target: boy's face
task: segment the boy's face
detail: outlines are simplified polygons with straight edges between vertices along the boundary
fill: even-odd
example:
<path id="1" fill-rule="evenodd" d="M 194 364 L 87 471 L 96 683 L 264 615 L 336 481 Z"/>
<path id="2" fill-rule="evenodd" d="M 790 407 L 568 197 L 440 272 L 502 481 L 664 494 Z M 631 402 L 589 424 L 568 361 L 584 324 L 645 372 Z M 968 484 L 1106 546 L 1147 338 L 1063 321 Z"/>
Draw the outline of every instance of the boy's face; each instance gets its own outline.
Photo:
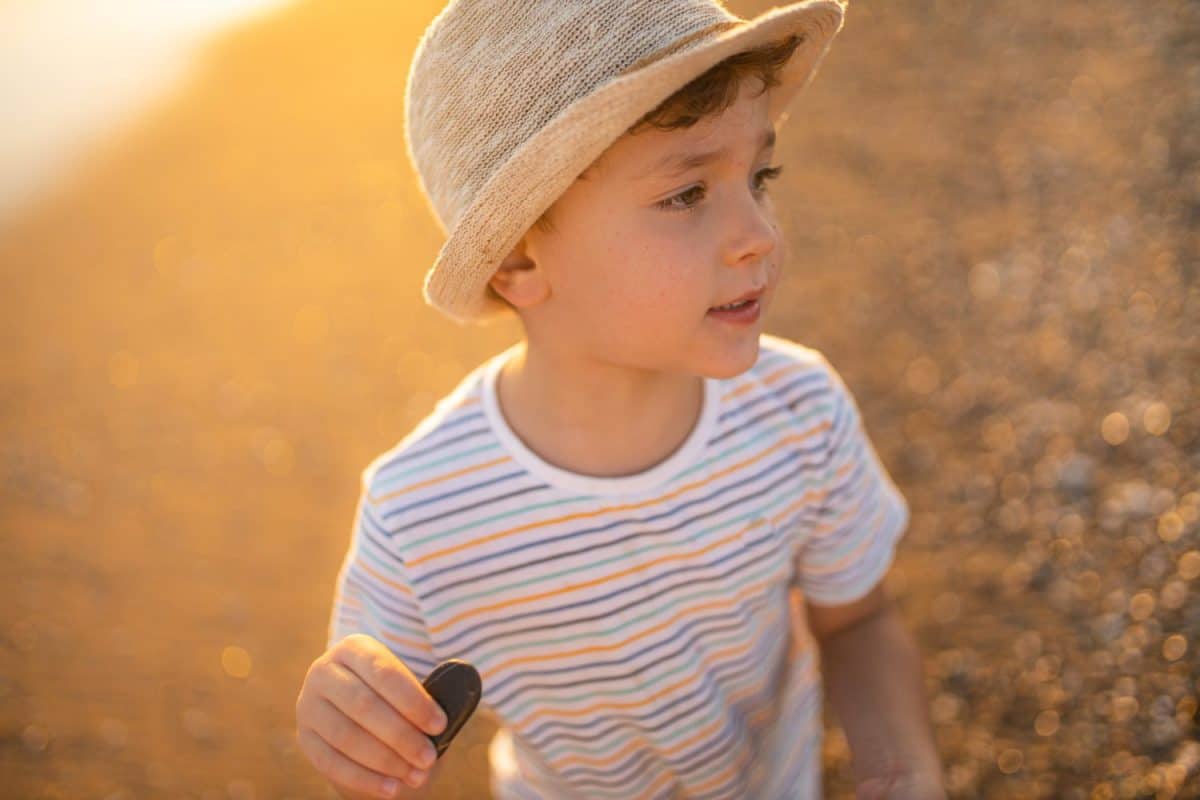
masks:
<path id="1" fill-rule="evenodd" d="M 650 128 L 616 141 L 582 179 L 575 181 L 550 210 L 554 231 L 531 230 L 491 282 L 518 307 L 532 347 L 539 339 L 554 352 L 589 357 L 608 363 L 644 369 L 728 377 L 746 371 L 756 360 L 763 319 L 778 282 L 783 256 L 783 242 L 764 170 L 771 166 L 772 147 L 763 147 L 765 134 L 774 130 L 767 113 L 769 93 L 757 94 L 761 83 L 747 82 L 734 104 L 719 116 L 704 118 L 692 127 L 666 131 Z M 749 324 L 734 324 L 709 313 L 710 309 L 761 288 L 759 319 Z M 725 148 L 725 153 L 710 161 L 683 169 L 662 164 L 666 160 Z"/>

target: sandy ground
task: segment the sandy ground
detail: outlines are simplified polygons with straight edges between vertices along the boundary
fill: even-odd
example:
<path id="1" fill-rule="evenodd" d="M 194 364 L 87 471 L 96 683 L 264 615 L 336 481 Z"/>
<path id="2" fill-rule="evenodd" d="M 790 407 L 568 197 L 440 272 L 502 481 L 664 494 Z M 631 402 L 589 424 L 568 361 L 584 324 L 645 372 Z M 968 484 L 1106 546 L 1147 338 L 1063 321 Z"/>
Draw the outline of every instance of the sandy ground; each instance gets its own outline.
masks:
<path id="1" fill-rule="evenodd" d="M 778 191 L 793 260 L 765 328 L 823 349 L 853 388 L 879 452 L 909 499 L 914 518 L 888 582 L 926 653 L 926 683 L 953 798 L 1200 798 L 1197 710 L 1200 634 L 1200 5 L 1190 0 L 857 1 L 821 73 L 780 135 Z M 0 581 L 7 610 L 0 625 L 0 795 L 16 798 L 309 798 L 329 792 L 294 744 L 294 701 L 305 671 L 324 644 L 334 577 L 348 540 L 361 467 L 409 430 L 468 369 L 517 338 L 518 328 L 460 329 L 420 302 L 420 279 L 441 243 L 403 154 L 401 92 L 412 49 L 437 3 L 315 0 L 239 30 L 210 50 L 195 82 L 89 161 L 62 189 L 1 231 Z M 485 798 L 487 725 L 476 718 L 448 752 L 455 765 L 438 798 Z M 828 713 L 824 773 L 829 797 L 852 797 L 846 742 Z M 745 17 L 769 3 L 730 2 Z"/>

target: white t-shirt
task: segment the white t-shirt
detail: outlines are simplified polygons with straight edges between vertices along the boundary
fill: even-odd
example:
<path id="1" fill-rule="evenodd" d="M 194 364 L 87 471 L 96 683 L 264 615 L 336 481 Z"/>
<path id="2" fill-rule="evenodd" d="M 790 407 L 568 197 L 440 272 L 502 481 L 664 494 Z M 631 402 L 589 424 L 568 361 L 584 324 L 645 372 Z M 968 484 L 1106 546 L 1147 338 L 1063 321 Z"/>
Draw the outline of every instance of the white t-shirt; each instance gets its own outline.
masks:
<path id="1" fill-rule="evenodd" d="M 704 378 L 704 402 L 698 422 L 679 449 L 645 472 L 599 478 L 566 471 L 540 459 L 508 427 L 496 399 L 495 376 L 516 345 L 478 365 L 410 434 L 367 466 L 349 548 L 338 576 L 328 643 L 360 631 L 383 642 L 421 678 L 447 657 L 474 663 L 484 680 L 480 708 L 501 726 L 490 748 L 492 794 L 497 798 L 657 798 L 819 798 L 821 794 L 821 679 L 816 644 L 803 626 L 796 637 L 789 620 L 789 587 L 796 584 L 806 599 L 829 606 L 863 597 L 886 573 L 909 518 L 909 508 L 866 435 L 855 400 L 836 371 L 818 350 L 764 333 L 754 367 L 731 379 Z"/>

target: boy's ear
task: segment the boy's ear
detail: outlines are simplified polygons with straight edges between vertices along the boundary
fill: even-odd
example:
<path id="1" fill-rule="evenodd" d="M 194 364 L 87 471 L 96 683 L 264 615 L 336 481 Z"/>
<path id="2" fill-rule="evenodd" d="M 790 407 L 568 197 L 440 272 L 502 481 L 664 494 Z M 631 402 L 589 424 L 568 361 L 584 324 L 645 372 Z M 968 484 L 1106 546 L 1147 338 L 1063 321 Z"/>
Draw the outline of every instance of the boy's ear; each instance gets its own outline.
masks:
<path id="1" fill-rule="evenodd" d="M 526 239 L 522 238 L 489 279 L 489 284 L 493 290 L 517 308 L 528 308 L 543 302 L 549 295 L 549 285 L 544 272 L 527 253 Z"/>

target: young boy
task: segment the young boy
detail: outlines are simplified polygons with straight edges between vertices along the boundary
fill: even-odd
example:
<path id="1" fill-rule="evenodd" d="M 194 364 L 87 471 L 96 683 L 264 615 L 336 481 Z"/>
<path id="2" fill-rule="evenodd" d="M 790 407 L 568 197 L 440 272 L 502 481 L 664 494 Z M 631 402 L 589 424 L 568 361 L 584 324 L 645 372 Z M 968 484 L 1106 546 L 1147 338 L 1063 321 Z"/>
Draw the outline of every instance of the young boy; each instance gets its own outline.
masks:
<path id="1" fill-rule="evenodd" d="M 410 433 L 366 467 L 352 540 L 338 579 L 327 652 L 313 663 L 296 705 L 301 749 L 345 797 L 419 796 L 438 782 L 437 764 L 420 755 L 444 723 L 419 682 L 448 657 L 469 661 L 483 677 L 481 708 L 500 728 L 489 749 L 492 794 L 503 798 L 819 798 L 823 672 L 852 747 L 859 797 L 944 798 L 915 646 L 885 596 L 881 583 L 909 517 L 908 506 L 874 451 L 849 388 L 819 351 L 760 330 L 785 264 L 784 244 L 765 182 L 780 175 L 769 159 L 785 106 L 811 78 L 843 20 L 837 0 L 808 0 L 741 21 L 713 0 L 454 0 L 431 25 L 418 48 L 408 86 L 409 147 L 435 211 L 450 237 L 425 281 L 425 299 L 458 322 L 484 322 L 515 313 L 525 334 L 519 343 L 478 366 Z M 415 788 L 384 784 L 390 775 Z"/>

